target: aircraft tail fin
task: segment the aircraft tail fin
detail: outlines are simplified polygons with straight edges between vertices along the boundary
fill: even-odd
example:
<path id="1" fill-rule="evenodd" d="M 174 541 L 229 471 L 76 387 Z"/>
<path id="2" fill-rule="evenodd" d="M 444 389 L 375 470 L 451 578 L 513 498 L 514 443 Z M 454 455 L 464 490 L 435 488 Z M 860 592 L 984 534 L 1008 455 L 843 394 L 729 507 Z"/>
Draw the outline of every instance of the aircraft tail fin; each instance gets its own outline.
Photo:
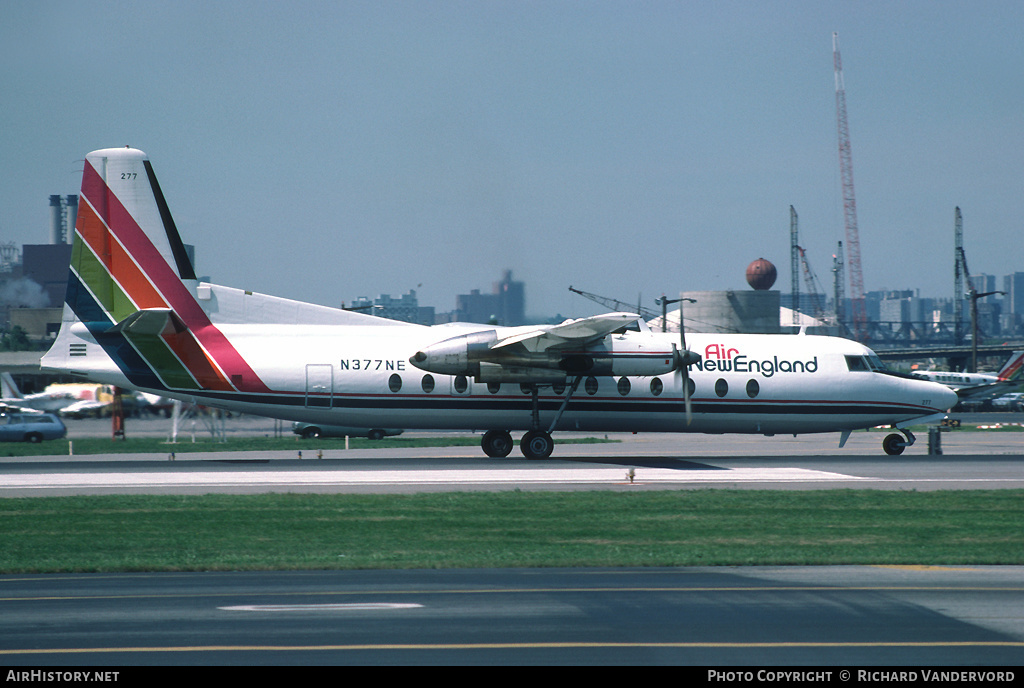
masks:
<path id="1" fill-rule="evenodd" d="M 1024 370 L 1024 351 L 1014 351 L 1010 358 L 998 372 L 998 378 L 1001 380 L 1012 380 L 1018 378 Z"/>
<path id="2" fill-rule="evenodd" d="M 196 274 L 145 152 L 129 148 L 116 148 L 94 151 L 86 156 L 61 330 L 51 350 L 43 358 L 42 365 L 120 384 L 118 370 L 128 386 L 179 392 L 202 389 L 221 391 L 263 392 L 267 388 L 234 347 L 214 324 L 196 298 Z"/>
<path id="3" fill-rule="evenodd" d="M 9 372 L 4 372 L 0 374 L 0 394 L 5 399 L 23 399 L 23 396 L 12 376 Z"/>

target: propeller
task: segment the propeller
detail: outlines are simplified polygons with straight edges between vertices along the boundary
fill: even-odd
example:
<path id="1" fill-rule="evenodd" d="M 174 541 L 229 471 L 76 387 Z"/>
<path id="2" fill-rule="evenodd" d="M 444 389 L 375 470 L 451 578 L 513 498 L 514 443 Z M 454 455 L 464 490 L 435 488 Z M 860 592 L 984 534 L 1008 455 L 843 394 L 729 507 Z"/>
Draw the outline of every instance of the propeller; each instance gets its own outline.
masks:
<path id="1" fill-rule="evenodd" d="M 687 425 L 688 427 L 692 421 L 692 407 L 690 393 L 689 364 L 691 363 L 691 354 L 686 346 L 685 337 L 685 330 L 683 314 L 683 304 L 685 300 L 680 294 L 679 305 L 679 319 L 680 341 L 681 349 L 679 353 L 679 360 L 678 364 L 681 371 L 685 410 Z"/>
<path id="2" fill-rule="evenodd" d="M 687 425 L 692 422 L 692 405 L 690 395 L 690 389 L 689 366 L 699 361 L 700 357 L 687 349 L 685 338 L 685 331 L 683 313 L 683 303 L 687 301 L 693 303 L 696 299 L 686 298 L 680 294 L 680 298 L 676 300 L 668 299 L 664 296 L 656 300 L 663 308 L 663 329 L 665 325 L 665 317 L 667 305 L 673 303 L 679 303 L 680 348 L 676 350 L 673 344 L 676 369 L 681 372 L 684 403 Z"/>

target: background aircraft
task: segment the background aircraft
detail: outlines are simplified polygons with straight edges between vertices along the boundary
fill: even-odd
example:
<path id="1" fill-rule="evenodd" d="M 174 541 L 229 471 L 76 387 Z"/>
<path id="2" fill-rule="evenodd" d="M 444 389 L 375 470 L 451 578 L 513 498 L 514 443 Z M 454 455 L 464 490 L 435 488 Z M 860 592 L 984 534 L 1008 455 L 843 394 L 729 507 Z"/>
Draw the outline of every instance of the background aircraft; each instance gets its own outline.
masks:
<path id="1" fill-rule="evenodd" d="M 83 399 L 95 399 L 98 390 L 101 386 L 95 383 L 77 384 L 59 384 L 47 386 L 45 391 L 26 395 L 21 392 L 10 373 L 4 371 L 0 376 L 0 389 L 2 393 L 0 404 L 13 408 L 51 412 L 58 412 Z"/>
<path id="2" fill-rule="evenodd" d="M 995 397 L 1020 383 L 1021 374 L 1024 369 L 1024 351 L 1015 351 L 997 373 L 972 373 L 937 371 L 912 371 L 912 375 L 918 378 L 942 384 L 954 390 L 961 399 L 981 400 Z"/>

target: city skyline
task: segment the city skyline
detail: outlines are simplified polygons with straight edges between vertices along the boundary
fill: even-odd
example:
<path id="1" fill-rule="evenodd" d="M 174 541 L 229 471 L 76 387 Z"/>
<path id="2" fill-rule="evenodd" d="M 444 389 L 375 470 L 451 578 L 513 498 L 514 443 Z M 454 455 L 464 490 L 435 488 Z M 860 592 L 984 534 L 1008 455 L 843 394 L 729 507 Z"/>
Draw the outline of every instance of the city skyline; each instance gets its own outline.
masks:
<path id="1" fill-rule="evenodd" d="M 1013 2 L 666 2 L 624 3 L 312 2 L 133 3 L 45 1 L 6 4 L 0 24 L 1 86 L 10 106 L 0 111 L 0 241 L 44 242 L 49 194 L 77 194 L 83 155 L 100 147 L 131 145 L 148 152 L 185 242 L 197 245 L 198 271 L 229 285 L 333 306 L 353 294 L 417 291 L 426 302 L 448 303 L 510 267 L 531 286 L 530 313 L 592 314 L 600 307 L 568 292 L 569 285 L 631 301 L 689 290 L 745 289 L 744 268 L 761 256 L 785 270 L 789 254 L 789 205 L 799 211 L 801 240 L 816 271 L 825 278 L 843 231 L 831 34 L 841 37 L 865 290 L 911 288 L 952 297 L 954 207 L 962 207 L 965 248 L 974 272 L 1002 275 L 1019 268 L 1021 127 L 1024 5 Z"/>

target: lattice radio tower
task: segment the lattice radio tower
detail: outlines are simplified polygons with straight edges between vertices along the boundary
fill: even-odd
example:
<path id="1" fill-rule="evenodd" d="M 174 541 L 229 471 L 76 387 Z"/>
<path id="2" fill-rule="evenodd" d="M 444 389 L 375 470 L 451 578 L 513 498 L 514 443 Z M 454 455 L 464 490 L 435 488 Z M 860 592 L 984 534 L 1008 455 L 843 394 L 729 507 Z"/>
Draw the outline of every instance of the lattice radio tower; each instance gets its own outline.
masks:
<path id="1" fill-rule="evenodd" d="M 846 265 L 850 283 L 850 295 L 852 308 L 853 332 L 858 339 L 863 340 L 867 335 L 867 321 L 856 211 L 851 148 L 848 126 L 843 75 L 837 33 L 833 33 L 833 48 L 836 94 L 838 142 L 843 199 L 846 243 Z"/>

